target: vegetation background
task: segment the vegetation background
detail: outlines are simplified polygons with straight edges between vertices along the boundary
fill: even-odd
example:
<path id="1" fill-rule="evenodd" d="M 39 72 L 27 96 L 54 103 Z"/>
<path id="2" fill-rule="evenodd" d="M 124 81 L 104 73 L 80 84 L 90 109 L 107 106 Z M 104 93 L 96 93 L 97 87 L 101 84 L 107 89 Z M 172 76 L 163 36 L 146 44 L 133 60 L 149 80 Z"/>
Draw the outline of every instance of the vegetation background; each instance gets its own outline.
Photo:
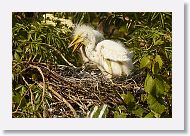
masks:
<path id="1" fill-rule="evenodd" d="M 126 45 L 126 47 L 133 51 L 134 55 L 133 57 L 134 67 L 133 73 L 140 73 L 142 76 L 141 84 L 143 84 L 142 90 L 144 91 L 140 94 L 140 99 L 136 99 L 135 93 L 131 92 L 120 94 L 123 103 L 116 106 L 110 111 L 109 107 L 105 110 L 104 117 L 124 118 L 129 117 L 151 118 L 155 117 L 160 118 L 172 118 L 172 13 L 158 12 L 140 12 L 136 13 L 130 12 L 123 13 L 117 12 L 104 12 L 76 13 L 66 12 L 62 13 L 58 12 L 52 13 L 16 12 L 12 14 L 12 54 L 13 58 L 12 65 L 12 109 L 13 113 L 12 116 L 16 118 L 40 117 L 54 117 L 44 113 L 50 109 L 47 107 L 53 103 L 51 94 L 48 88 L 40 87 L 38 83 L 46 81 L 42 71 L 38 66 L 40 63 L 46 66 L 53 65 L 64 65 L 72 67 L 74 66 L 79 67 L 82 65 L 79 55 L 76 53 L 73 54 L 71 50 L 67 48 L 71 41 L 72 31 L 74 27 L 74 24 L 80 24 L 85 23 L 91 25 L 103 33 L 106 38 L 120 41 Z M 101 105 L 89 108 L 89 113 L 96 107 L 98 110 L 92 117 L 98 117 L 102 109 L 106 105 Z M 78 115 L 74 117 L 87 117 L 87 115 Z M 112 112 L 112 114 L 108 114 L 108 112 Z"/>

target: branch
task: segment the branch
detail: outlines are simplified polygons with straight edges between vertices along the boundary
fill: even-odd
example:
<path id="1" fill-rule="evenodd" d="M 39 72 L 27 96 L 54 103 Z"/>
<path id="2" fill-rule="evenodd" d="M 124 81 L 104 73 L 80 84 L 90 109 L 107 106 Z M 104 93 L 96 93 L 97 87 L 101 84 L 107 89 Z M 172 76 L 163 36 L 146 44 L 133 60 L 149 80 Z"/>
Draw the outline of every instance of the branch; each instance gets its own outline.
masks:
<path id="1" fill-rule="evenodd" d="M 59 54 L 62 58 L 68 65 L 73 67 L 76 68 L 73 64 L 68 61 L 61 52 L 51 45 L 50 44 L 42 43 L 38 43 L 44 45 L 45 45 L 52 49 Z"/>

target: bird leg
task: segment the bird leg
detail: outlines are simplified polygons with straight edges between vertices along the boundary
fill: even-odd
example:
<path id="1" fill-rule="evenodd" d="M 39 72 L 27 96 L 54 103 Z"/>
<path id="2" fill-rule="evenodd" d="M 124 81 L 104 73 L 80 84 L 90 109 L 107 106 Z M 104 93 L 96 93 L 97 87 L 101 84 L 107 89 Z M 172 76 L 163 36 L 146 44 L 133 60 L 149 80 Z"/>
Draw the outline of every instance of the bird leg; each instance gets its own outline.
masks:
<path id="1" fill-rule="evenodd" d="M 106 71 L 105 70 L 102 66 L 98 65 L 97 67 L 99 68 L 104 76 L 105 77 L 107 78 L 105 79 L 111 79 L 112 77 L 112 75 Z"/>
<path id="2" fill-rule="evenodd" d="M 86 70 L 87 69 L 88 71 L 88 68 L 97 68 L 96 64 L 91 61 L 87 61 L 89 62 L 84 62 L 82 66 L 82 70 Z"/>
<path id="3" fill-rule="evenodd" d="M 112 77 L 113 79 L 113 75 L 104 70 L 104 68 L 100 66 L 97 67 L 101 70 L 101 71 L 105 78 L 109 80 L 112 86 L 118 85 L 117 84 L 113 82 Z"/>
<path id="4" fill-rule="evenodd" d="M 82 65 L 82 71 L 84 71 L 88 66 L 89 60 L 88 62 L 84 62 Z"/>

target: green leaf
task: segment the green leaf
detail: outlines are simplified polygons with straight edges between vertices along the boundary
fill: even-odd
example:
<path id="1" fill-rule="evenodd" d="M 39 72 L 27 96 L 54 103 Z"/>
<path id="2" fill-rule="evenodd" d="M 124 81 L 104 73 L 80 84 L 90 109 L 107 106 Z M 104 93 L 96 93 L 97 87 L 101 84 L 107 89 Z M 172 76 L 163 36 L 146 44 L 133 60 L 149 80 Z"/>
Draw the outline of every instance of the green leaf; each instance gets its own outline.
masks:
<path id="1" fill-rule="evenodd" d="M 157 74 L 159 71 L 159 66 L 158 62 L 154 63 L 152 66 L 152 70 L 153 74 Z"/>
<path id="2" fill-rule="evenodd" d="M 137 109 L 132 111 L 132 113 L 139 117 L 142 117 L 144 112 L 146 111 L 140 107 L 138 108 Z"/>
<path id="3" fill-rule="evenodd" d="M 119 32 L 121 33 L 125 33 L 126 31 L 126 26 L 124 25 L 120 27 Z"/>
<path id="4" fill-rule="evenodd" d="M 23 85 L 18 85 L 15 89 L 15 90 L 19 90 L 22 86 L 23 88 Z"/>
<path id="5" fill-rule="evenodd" d="M 154 113 L 153 112 L 149 112 L 145 117 L 146 118 L 154 118 Z"/>
<path id="6" fill-rule="evenodd" d="M 34 101 L 35 104 L 39 104 L 41 101 L 41 94 L 37 93 L 36 94 L 34 97 L 35 98 Z"/>
<path id="7" fill-rule="evenodd" d="M 151 74 L 147 74 L 147 76 L 145 80 L 144 86 L 145 92 L 151 93 L 155 86 L 155 81 L 152 77 L 152 76 L 149 75 Z"/>
<path id="8" fill-rule="evenodd" d="M 15 51 L 14 55 L 14 59 L 17 61 L 20 61 L 20 57 L 18 53 Z"/>
<path id="9" fill-rule="evenodd" d="M 147 100 L 147 95 L 143 94 L 141 94 L 141 101 L 144 102 Z"/>
<path id="10" fill-rule="evenodd" d="M 165 20 L 164 13 L 160 13 L 161 23 L 162 27 L 164 28 L 165 21 L 163 20 Z"/>
<path id="11" fill-rule="evenodd" d="M 21 48 L 19 47 L 17 47 L 16 52 L 21 53 L 23 52 Z"/>
<path id="12" fill-rule="evenodd" d="M 126 94 L 121 94 L 121 98 L 123 99 L 126 104 L 128 104 L 134 102 L 135 100 L 134 96 L 129 92 Z"/>
<path id="13" fill-rule="evenodd" d="M 122 112 L 120 113 L 117 111 L 115 111 L 114 114 L 114 118 L 126 118 L 127 114 Z"/>
<path id="14" fill-rule="evenodd" d="M 145 56 L 141 59 L 140 64 L 140 68 L 142 68 L 146 67 L 150 69 L 151 65 L 151 59 L 150 58 L 152 57 L 149 56 Z"/>
<path id="15" fill-rule="evenodd" d="M 165 90 L 164 81 L 161 79 L 156 78 L 155 81 L 156 95 L 159 96 L 163 94 L 164 94 Z"/>
<path id="16" fill-rule="evenodd" d="M 147 103 L 150 105 L 153 105 L 156 101 L 155 97 L 153 97 L 153 96 L 149 94 L 148 97 Z"/>
<path id="17" fill-rule="evenodd" d="M 28 89 L 24 86 L 22 86 L 21 92 L 21 96 L 23 96 L 27 90 Z"/>
<path id="18" fill-rule="evenodd" d="M 147 101 L 150 109 L 160 115 L 164 112 L 166 108 L 165 107 L 165 106 L 159 103 L 154 96 L 150 95 L 148 95 L 148 100 Z M 157 116 L 158 118 L 158 115 Z"/>
<path id="19" fill-rule="evenodd" d="M 157 16 L 160 14 L 156 12 L 153 12 L 151 17 L 151 21 L 152 21 L 157 18 Z"/>
<path id="20" fill-rule="evenodd" d="M 14 94 L 12 98 L 13 100 L 13 101 L 17 103 L 18 104 L 19 104 L 21 99 L 21 95 L 19 93 L 15 93 L 15 96 Z"/>
<path id="21" fill-rule="evenodd" d="M 126 107 L 123 105 L 120 105 L 116 107 L 116 110 L 121 111 L 119 112 L 124 111 L 126 110 Z"/>
<path id="22" fill-rule="evenodd" d="M 31 33 L 28 33 L 28 39 L 27 37 L 28 41 L 32 38 Z"/>
<path id="23" fill-rule="evenodd" d="M 160 118 L 161 114 L 157 113 L 153 111 L 152 112 L 156 118 Z"/>
<path id="24" fill-rule="evenodd" d="M 163 42 L 160 38 L 158 41 L 157 39 L 154 43 L 154 45 L 161 45 L 165 42 L 164 41 Z"/>
<path id="25" fill-rule="evenodd" d="M 160 70 L 162 68 L 163 62 L 160 56 L 161 55 L 156 55 L 155 60 L 155 62 L 158 62 Z"/>

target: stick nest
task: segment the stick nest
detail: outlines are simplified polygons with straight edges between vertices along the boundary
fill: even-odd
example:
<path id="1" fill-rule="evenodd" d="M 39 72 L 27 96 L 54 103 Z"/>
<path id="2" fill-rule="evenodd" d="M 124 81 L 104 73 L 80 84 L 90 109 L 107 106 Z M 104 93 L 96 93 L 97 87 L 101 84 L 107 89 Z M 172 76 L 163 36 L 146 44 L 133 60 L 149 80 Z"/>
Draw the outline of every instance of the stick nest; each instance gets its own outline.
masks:
<path id="1" fill-rule="evenodd" d="M 108 105 L 109 110 L 108 117 L 113 117 L 115 108 L 120 105 L 124 105 L 127 106 L 124 101 L 121 97 L 121 94 L 126 94 L 130 91 L 135 97 L 137 104 L 140 100 L 141 94 L 144 93 L 143 83 L 144 77 L 141 73 L 133 73 L 128 77 L 121 77 L 115 78 L 111 80 L 105 78 L 99 69 L 95 68 L 83 67 L 79 67 L 75 68 L 70 66 L 62 65 L 56 65 L 37 63 L 31 63 L 30 65 L 34 66 L 33 69 L 35 68 L 42 75 L 44 80 L 40 79 L 36 80 L 39 87 L 43 89 L 45 84 L 45 89 L 44 96 L 48 95 L 52 98 L 50 104 L 44 104 L 46 117 L 59 117 L 70 118 L 87 117 L 88 112 L 95 106 L 100 106 L 104 104 Z"/>

